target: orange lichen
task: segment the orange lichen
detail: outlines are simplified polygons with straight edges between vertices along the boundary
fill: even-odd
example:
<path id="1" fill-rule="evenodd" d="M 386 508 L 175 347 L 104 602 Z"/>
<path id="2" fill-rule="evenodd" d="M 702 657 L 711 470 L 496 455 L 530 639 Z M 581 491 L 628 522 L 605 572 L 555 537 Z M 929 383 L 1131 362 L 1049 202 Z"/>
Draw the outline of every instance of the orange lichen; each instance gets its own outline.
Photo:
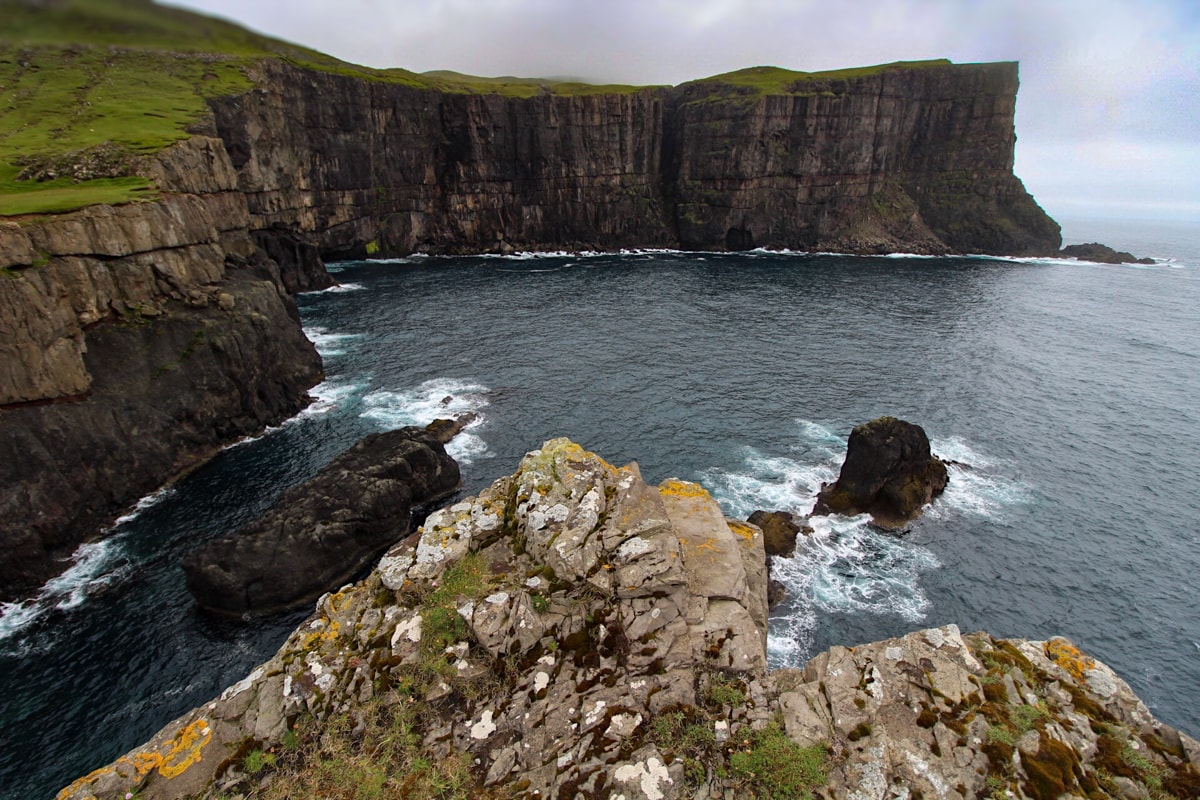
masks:
<path id="1" fill-rule="evenodd" d="M 111 765 L 98 769 L 79 779 L 58 793 L 55 800 L 65 800 L 105 776 L 114 773 L 125 775 L 127 771 L 120 768 L 125 767 L 132 769 L 132 782 L 139 782 L 154 770 L 168 780 L 178 777 L 203 758 L 203 748 L 212 740 L 212 728 L 206 719 L 199 718 L 185 726 L 170 739 L 155 750 L 138 752 L 130 756 L 123 756 Z"/>
<path id="2" fill-rule="evenodd" d="M 1084 681 L 1086 673 L 1095 667 L 1095 661 L 1064 639 L 1059 638 L 1051 640 L 1045 643 L 1044 648 L 1048 657 L 1065 670 L 1078 682 Z"/>
<path id="3" fill-rule="evenodd" d="M 758 530 L 750 525 L 736 521 L 729 521 L 727 524 L 731 531 L 743 539 L 748 543 L 753 543 Z"/>
<path id="4" fill-rule="evenodd" d="M 326 629 L 312 631 L 305 633 L 300 644 L 300 649 L 305 650 L 312 650 L 323 642 L 333 641 L 337 639 L 340 631 L 340 624 L 336 621 L 332 621 L 322 617 L 319 622 L 324 625 Z"/>
<path id="5" fill-rule="evenodd" d="M 662 495 L 683 498 L 694 498 L 711 499 L 710 493 L 698 484 L 677 479 L 668 479 L 658 486 L 658 490 Z"/>

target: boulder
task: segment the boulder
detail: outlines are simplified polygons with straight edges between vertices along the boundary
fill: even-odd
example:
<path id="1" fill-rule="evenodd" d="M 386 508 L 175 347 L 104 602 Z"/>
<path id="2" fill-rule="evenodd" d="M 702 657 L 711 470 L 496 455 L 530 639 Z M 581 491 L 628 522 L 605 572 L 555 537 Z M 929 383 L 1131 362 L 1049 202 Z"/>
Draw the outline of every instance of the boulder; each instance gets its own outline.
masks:
<path id="1" fill-rule="evenodd" d="M 1150 258 L 1139 258 L 1126 251 L 1117 251 L 1109 246 L 1094 242 L 1067 246 L 1063 247 L 1060 254 L 1065 257 L 1070 257 L 1093 262 L 1108 264 L 1123 264 L 1127 263 L 1146 264 L 1156 263 Z"/>
<path id="2" fill-rule="evenodd" d="M 271 613 L 299 607 L 352 578 L 380 553 L 409 532 L 412 510 L 456 491 L 461 480 L 457 464 L 443 449 L 448 425 L 441 420 L 426 428 L 413 427 L 367 436 L 328 465 L 309 481 L 286 491 L 268 512 L 234 535 L 209 542 L 185 558 L 182 564 L 188 588 L 202 608 L 227 615 Z"/>
<path id="3" fill-rule="evenodd" d="M 804 518 L 788 512 L 756 510 L 746 520 L 763 531 L 765 552 L 769 556 L 777 556 L 790 557 L 794 555 L 796 538 L 799 533 L 811 534 L 814 530 L 804 522 Z"/>
<path id="4" fill-rule="evenodd" d="M 817 515 L 870 513 L 878 526 L 898 529 L 919 515 L 923 507 L 944 490 L 948 482 L 948 473 L 945 464 L 931 454 L 928 438 L 920 426 L 892 417 L 882 417 L 854 428 L 849 437 L 846 457 L 836 483 L 822 487 L 813 511 Z"/>

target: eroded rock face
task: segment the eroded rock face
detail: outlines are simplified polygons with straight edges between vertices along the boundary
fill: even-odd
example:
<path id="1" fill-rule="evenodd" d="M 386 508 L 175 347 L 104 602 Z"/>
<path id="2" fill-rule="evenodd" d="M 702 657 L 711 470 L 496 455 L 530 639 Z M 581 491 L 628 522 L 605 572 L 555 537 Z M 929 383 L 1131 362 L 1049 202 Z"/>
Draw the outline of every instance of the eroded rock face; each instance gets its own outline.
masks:
<path id="1" fill-rule="evenodd" d="M 735 91 L 719 81 L 696 81 L 673 88 L 654 87 L 628 93 L 523 98 L 438 92 L 370 82 L 273 63 L 262 65 L 257 92 L 213 101 L 217 125 L 248 196 L 253 229 L 283 223 L 315 234 L 325 256 L 403 255 L 415 251 L 454 253 L 557 248 L 673 247 L 742 250 L 758 247 L 870 252 L 1053 254 L 1062 242 L 1058 226 L 1039 208 L 1012 172 L 1017 65 L 1013 63 L 896 67 L 852 77 L 807 81 L 793 93 L 759 96 Z"/>
<path id="2" fill-rule="evenodd" d="M 830 772 L 826 797 L 886 797 L 890 787 L 902 786 L 913 796 L 961 799 L 987 797 L 1037 798 L 1150 796 L 1146 786 L 1158 781 L 1176 797 L 1195 796 L 1200 787 L 1200 743 L 1155 720 L 1143 704 L 1113 671 L 1060 638 L 1042 642 L 996 639 L 984 633 L 961 635 L 956 625 L 949 625 L 853 648 L 835 647 L 811 660 L 805 668 L 774 674 L 788 735 L 800 742 L 829 742 L 841 756 Z"/>
<path id="3" fill-rule="evenodd" d="M 188 588 L 202 608 L 223 614 L 272 613 L 305 605 L 360 572 L 379 552 L 410 533 L 411 510 L 451 494 L 460 484 L 459 466 L 445 451 L 439 433 L 415 426 L 368 436 L 335 459 L 310 480 L 286 490 L 268 512 L 232 536 L 212 541 L 190 554 L 182 563 Z"/>
<path id="4" fill-rule="evenodd" d="M 276 264 L 252 241 L 245 195 L 238 191 L 237 176 L 221 140 L 198 134 L 149 158 L 142 171 L 164 192 L 159 200 L 0 223 L 0 454 L 0 601 L 31 592 L 59 571 L 78 544 L 139 499 L 227 443 L 296 414 L 308 401 L 306 390 L 322 378 L 321 360 L 300 329 L 299 314 Z"/>
<path id="5" fill-rule="evenodd" d="M 847 454 L 836 483 L 822 487 L 813 514 L 839 513 L 844 514 L 870 513 L 877 524 L 886 527 L 901 527 L 919 514 L 922 508 L 943 491 L 949 479 L 945 464 L 931 454 L 928 438 L 921 427 L 892 417 L 882 417 L 853 428 L 848 440 Z"/>
<path id="6" fill-rule="evenodd" d="M 1149 783 L 1183 798 L 1200 790 L 1200 743 L 1156 721 L 1120 678 L 1061 638 L 1039 643 L 962 634 L 953 624 L 855 648 L 833 647 L 801 668 L 766 672 L 764 552 L 758 528 L 724 518 L 713 499 L 698 485 L 673 480 L 648 487 L 633 464 L 618 468 L 560 438 L 527 455 L 518 470 L 480 494 L 429 515 L 417 538 L 392 547 L 366 580 L 322 597 L 312 615 L 270 660 L 215 699 L 163 728 L 151 741 L 64 789 L 58 798 L 118 798 L 133 790 L 147 800 L 239 792 L 294 779 L 285 769 L 249 774 L 245 755 L 256 748 L 288 760 L 285 736 L 361 736 L 368 718 L 418 708 L 406 737 L 427 762 L 464 764 L 465 788 L 527 798 L 590 796 L 644 800 L 733 797 L 765 789 L 740 758 L 753 756 L 761 737 L 775 731 L 793 746 L 814 746 L 825 762 L 810 788 L 820 798 L 977 797 L 1141 796 Z M 386 779 L 403 785 L 412 775 L 396 774 Z M 315 790 L 296 783 L 291 789 L 306 796 Z"/>

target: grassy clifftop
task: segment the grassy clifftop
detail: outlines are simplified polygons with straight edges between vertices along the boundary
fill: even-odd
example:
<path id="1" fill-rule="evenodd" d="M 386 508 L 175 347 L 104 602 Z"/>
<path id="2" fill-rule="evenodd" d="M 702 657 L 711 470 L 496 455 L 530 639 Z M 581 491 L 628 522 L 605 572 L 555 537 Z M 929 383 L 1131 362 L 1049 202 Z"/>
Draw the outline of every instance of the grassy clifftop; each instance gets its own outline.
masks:
<path id="1" fill-rule="evenodd" d="M 100 203 L 115 204 L 154 197 L 155 186 L 140 174 L 140 159 L 190 135 L 190 128 L 205 115 L 209 99 L 248 90 L 252 85 L 247 69 L 266 59 L 281 60 L 305 69 L 455 94 L 493 94 L 523 98 L 541 95 L 626 94 L 646 87 L 507 77 L 483 78 L 446 71 L 419 74 L 401 69 L 380 70 L 351 64 L 312 50 L 251 32 L 235 24 L 143 0 L 0 0 L 0 217 L 68 211 Z M 813 81 L 856 77 L 888 69 L 940 65 L 950 62 L 932 61 L 895 64 L 819 73 L 802 73 L 771 67 L 756 67 L 684 84 L 688 102 L 809 92 Z"/>

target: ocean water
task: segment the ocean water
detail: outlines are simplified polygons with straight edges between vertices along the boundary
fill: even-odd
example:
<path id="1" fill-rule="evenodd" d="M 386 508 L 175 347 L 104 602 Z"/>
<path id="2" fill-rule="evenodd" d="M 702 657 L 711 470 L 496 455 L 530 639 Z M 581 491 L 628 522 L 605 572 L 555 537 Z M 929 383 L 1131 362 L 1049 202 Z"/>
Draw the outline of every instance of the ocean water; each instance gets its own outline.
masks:
<path id="1" fill-rule="evenodd" d="M 240 625 L 196 613 L 183 586 L 179 559 L 208 539 L 234 531 L 367 432 L 430 420 L 449 411 L 474 411 L 479 419 L 451 445 L 464 470 L 464 495 L 513 470 L 523 453 L 553 436 L 567 435 L 616 463 L 636 460 L 650 482 L 676 476 L 705 483 L 731 516 L 761 508 L 807 512 L 821 483 L 835 477 L 852 426 L 886 413 L 924 425 L 938 454 L 956 461 L 947 493 L 903 535 L 880 534 L 859 518 L 820 519 L 794 559 L 775 562 L 792 595 L 771 617 L 770 658 L 774 664 L 798 664 L 832 644 L 856 644 L 944 623 L 1029 639 L 1064 634 L 1118 670 L 1160 718 L 1197 736 L 1200 729 L 1200 409 L 1200 228 L 1185 227 L 1066 221 L 1067 241 L 1098 240 L 1159 259 L 1153 266 L 1115 267 L 1052 259 L 857 257 L 786 253 L 660 253 L 409 259 L 336 265 L 340 287 L 299 298 L 306 329 L 325 358 L 328 378 L 299 417 L 227 450 L 117 523 L 111 538 L 81 547 L 73 563 L 34 600 L 0 609 L 0 797 L 41 798 L 146 739 L 166 722 L 214 695 L 271 655 L 305 612 Z"/>

